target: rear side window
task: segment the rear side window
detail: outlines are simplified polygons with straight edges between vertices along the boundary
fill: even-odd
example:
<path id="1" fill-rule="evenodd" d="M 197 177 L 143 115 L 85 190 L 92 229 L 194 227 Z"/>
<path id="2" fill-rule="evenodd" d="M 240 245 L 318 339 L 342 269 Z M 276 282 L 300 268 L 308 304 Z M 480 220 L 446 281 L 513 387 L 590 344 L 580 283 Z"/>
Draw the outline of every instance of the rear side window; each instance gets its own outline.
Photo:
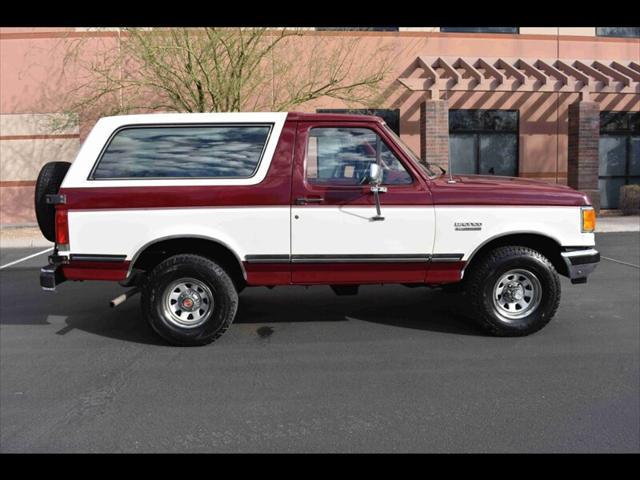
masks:
<path id="1" fill-rule="evenodd" d="M 254 175 L 261 161 L 272 126 L 268 125 L 222 125 L 200 126 L 147 126 L 125 127 L 115 134 L 103 152 L 90 178 L 95 179 L 179 178 L 246 178 Z"/>

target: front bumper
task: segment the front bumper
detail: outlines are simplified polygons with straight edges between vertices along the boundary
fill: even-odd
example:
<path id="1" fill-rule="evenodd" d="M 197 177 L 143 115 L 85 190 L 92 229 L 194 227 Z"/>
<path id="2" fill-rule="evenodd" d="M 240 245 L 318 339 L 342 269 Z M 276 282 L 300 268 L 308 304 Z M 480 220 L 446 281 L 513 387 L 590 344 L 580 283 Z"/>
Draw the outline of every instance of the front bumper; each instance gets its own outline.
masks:
<path id="1" fill-rule="evenodd" d="M 562 257 L 566 264 L 568 276 L 574 284 L 577 283 L 586 283 L 588 275 L 594 271 L 600 261 L 600 253 L 596 250 L 592 248 L 586 248 L 561 252 Z"/>
<path id="2" fill-rule="evenodd" d="M 49 264 L 41 268 L 40 273 L 40 284 L 43 290 L 48 291 L 55 291 L 56 286 L 66 281 L 65 277 L 62 270 L 62 266 L 66 257 L 62 257 L 58 255 L 51 255 L 49 258 Z"/>

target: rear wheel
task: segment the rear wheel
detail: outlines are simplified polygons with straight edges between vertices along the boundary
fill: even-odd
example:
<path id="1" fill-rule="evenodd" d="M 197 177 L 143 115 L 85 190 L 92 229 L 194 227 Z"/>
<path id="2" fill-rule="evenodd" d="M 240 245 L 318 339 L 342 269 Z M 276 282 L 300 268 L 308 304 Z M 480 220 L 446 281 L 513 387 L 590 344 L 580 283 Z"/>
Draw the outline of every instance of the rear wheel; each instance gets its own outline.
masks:
<path id="1" fill-rule="evenodd" d="M 64 178 L 71 164 L 68 162 L 49 162 L 42 167 L 36 180 L 35 193 L 35 211 L 38 225 L 44 237 L 50 241 L 55 242 L 55 205 L 46 203 L 46 196 L 50 194 L 57 194 Z"/>
<path id="2" fill-rule="evenodd" d="M 553 317 L 559 305 L 561 291 L 559 277 L 550 261 L 540 253 L 530 248 L 517 246 L 506 246 L 497 248 L 487 254 L 471 267 L 468 273 L 466 287 L 476 321 L 484 329 L 495 336 L 522 336 L 531 334 L 543 328 Z"/>
<path id="3" fill-rule="evenodd" d="M 189 254 L 181 254 L 168 258 L 153 269 L 145 280 L 142 289 L 142 307 L 149 324 L 156 333 L 173 345 L 186 346 L 204 345 L 213 342 L 225 332 L 234 320 L 238 305 L 238 294 L 230 277 L 218 264 L 206 258 Z"/>

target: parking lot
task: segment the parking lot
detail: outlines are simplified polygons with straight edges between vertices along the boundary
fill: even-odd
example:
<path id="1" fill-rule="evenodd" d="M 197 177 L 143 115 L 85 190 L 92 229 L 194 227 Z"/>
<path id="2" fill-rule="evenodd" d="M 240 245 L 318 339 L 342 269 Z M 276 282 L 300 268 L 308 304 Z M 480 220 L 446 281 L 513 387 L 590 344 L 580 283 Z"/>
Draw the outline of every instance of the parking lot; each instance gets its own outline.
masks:
<path id="1" fill-rule="evenodd" d="M 597 234 L 598 248 L 604 258 L 587 285 L 574 285 L 562 278 L 563 296 L 556 318 L 538 334 L 522 338 L 489 338 L 465 319 L 466 307 L 459 296 L 428 289 L 397 286 L 367 286 L 355 297 L 336 297 L 328 287 L 250 288 L 241 293 L 238 319 L 219 341 L 203 348 L 179 348 L 164 345 L 143 322 L 137 297 L 112 310 L 107 301 L 123 292 L 119 285 L 103 282 L 66 282 L 54 294 L 39 290 L 38 268 L 46 263 L 46 254 L 0 271 L 0 452 L 304 452 L 640 452 L 640 238 L 636 232 Z M 0 261 L 2 265 L 41 249 L 3 249 Z"/>

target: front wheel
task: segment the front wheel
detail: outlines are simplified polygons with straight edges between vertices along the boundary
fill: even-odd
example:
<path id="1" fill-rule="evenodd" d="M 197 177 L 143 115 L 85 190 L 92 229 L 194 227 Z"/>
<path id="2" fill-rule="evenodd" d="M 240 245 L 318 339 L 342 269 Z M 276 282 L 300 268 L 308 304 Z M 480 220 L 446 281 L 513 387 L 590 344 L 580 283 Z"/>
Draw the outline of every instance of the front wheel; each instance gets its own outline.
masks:
<path id="1" fill-rule="evenodd" d="M 144 282 L 141 297 L 142 307 L 148 322 L 154 331 L 171 344 L 181 346 L 189 346 L 204 345 L 212 342 L 218 338 L 228 329 L 236 314 L 238 306 L 238 295 L 232 280 L 222 267 L 208 259 L 197 255 L 181 254 L 168 258 L 152 270 Z"/>
<path id="2" fill-rule="evenodd" d="M 531 334 L 543 328 L 553 317 L 559 305 L 561 289 L 559 277 L 550 261 L 540 253 L 530 248 L 517 246 L 507 246 L 494 249 L 469 268 L 466 287 L 477 322 L 483 329 L 496 336 L 522 336 Z"/>

